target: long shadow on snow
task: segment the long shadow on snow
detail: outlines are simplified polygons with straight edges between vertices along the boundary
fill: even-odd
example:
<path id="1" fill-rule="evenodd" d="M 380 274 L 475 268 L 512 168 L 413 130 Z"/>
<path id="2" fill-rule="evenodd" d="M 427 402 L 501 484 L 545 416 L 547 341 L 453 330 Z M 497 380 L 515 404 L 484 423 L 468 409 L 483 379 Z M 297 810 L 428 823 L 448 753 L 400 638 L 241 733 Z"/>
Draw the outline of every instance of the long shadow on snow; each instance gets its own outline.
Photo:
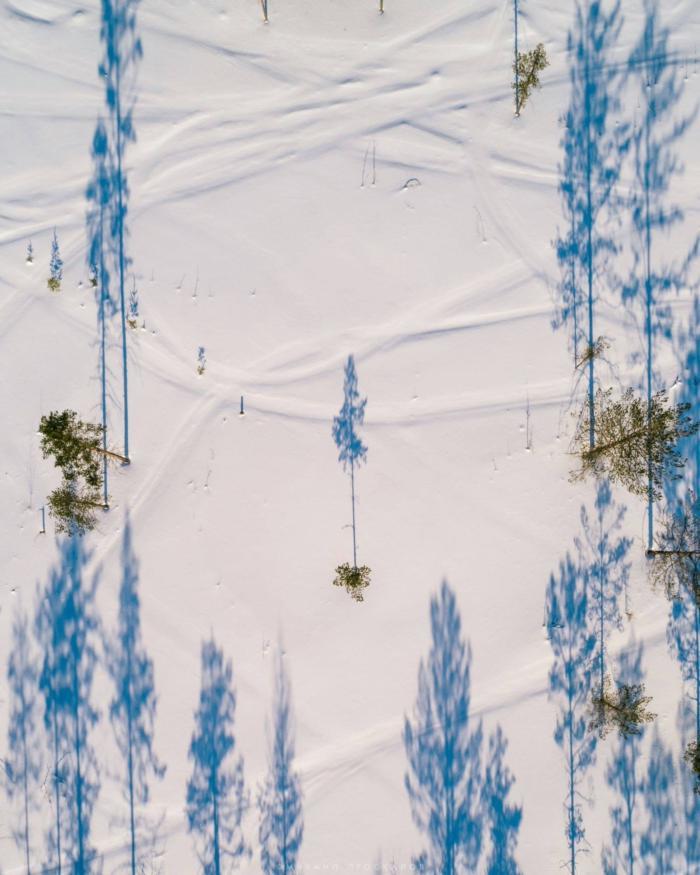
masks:
<path id="1" fill-rule="evenodd" d="M 679 664 L 686 695 L 679 708 L 679 718 L 684 750 L 690 741 L 700 742 L 700 606 L 686 587 L 680 587 L 678 597 L 671 602 L 667 632 L 667 640 L 672 654 Z M 681 323 L 674 333 L 674 346 L 680 370 L 681 385 L 677 400 L 690 403 L 694 417 L 699 418 L 700 378 L 700 298 L 696 295 L 693 302 L 690 319 Z M 700 869 L 700 796 L 692 793 L 693 777 L 686 763 L 681 763 L 680 770 L 685 816 L 683 849 L 685 870 L 689 873 Z M 687 460 L 682 480 L 666 482 L 665 494 L 669 513 L 683 513 L 690 492 L 700 497 L 700 440 L 697 435 L 683 440 L 679 447 Z M 699 575 L 697 556 L 694 561 Z"/>
<path id="2" fill-rule="evenodd" d="M 297 870 L 297 862 L 302 843 L 304 828 L 300 780 L 293 767 L 294 753 L 294 736 L 290 686 L 280 653 L 278 653 L 275 677 L 275 696 L 273 714 L 271 740 L 268 757 L 268 774 L 258 796 L 258 807 L 260 816 L 259 837 L 262 869 L 265 875 L 293 875 Z"/>
<path id="3" fill-rule="evenodd" d="M 201 656 L 201 684 L 199 704 L 195 714 L 195 727 L 188 750 L 193 770 L 186 789 L 186 814 L 188 830 L 196 836 L 197 852 L 205 875 L 220 875 L 231 870 L 252 853 L 244 838 L 241 824 L 249 805 L 249 795 L 245 787 L 242 756 L 235 754 L 236 740 L 233 732 L 236 706 L 236 697 L 233 685 L 233 666 L 214 640 L 203 642 Z"/>
<path id="4" fill-rule="evenodd" d="M 18 605 L 13 621 L 11 636 L 11 647 L 7 670 L 9 693 L 8 702 L 9 708 L 7 737 L 8 751 L 4 761 L 5 778 L 4 783 L 8 801 L 14 810 L 12 834 L 16 846 L 23 856 L 27 872 L 31 872 L 34 849 L 32 826 L 32 815 L 38 806 L 39 782 L 43 764 L 42 747 L 39 732 L 41 710 L 38 692 L 39 662 L 30 633 L 29 621 L 25 611 Z"/>
<path id="5" fill-rule="evenodd" d="M 640 114 L 636 116 L 631 142 L 634 172 L 630 192 L 626 199 L 631 218 L 632 262 L 630 274 L 623 288 L 623 299 L 636 323 L 639 336 L 644 338 L 645 353 L 633 356 L 633 361 L 644 361 L 645 371 L 644 386 L 649 403 L 658 384 L 654 371 L 656 338 L 672 338 L 672 324 L 668 293 L 684 290 L 690 285 L 690 269 L 700 253 L 700 234 L 696 235 L 687 252 L 672 262 L 667 256 L 670 232 L 685 219 L 682 209 L 669 201 L 669 191 L 674 179 L 682 173 L 683 167 L 677 154 L 677 146 L 697 118 L 697 107 L 689 114 L 681 115 L 679 110 L 684 89 L 677 61 L 668 53 L 669 31 L 659 23 L 659 0 L 644 0 L 645 14 L 643 33 L 629 60 L 629 74 L 639 96 Z M 650 481 L 648 499 L 648 543 L 652 545 L 654 537 L 654 499 Z"/>
<path id="6" fill-rule="evenodd" d="M 109 326 L 114 315 L 119 314 L 118 343 L 121 350 L 123 438 L 123 454 L 129 457 L 129 429 L 126 276 L 130 262 L 126 250 L 129 190 L 125 162 L 126 145 L 136 139 L 133 118 L 136 67 L 143 55 L 142 44 L 137 32 L 136 15 L 140 0 L 102 0 L 100 39 L 103 45 L 103 57 L 99 67 L 99 73 L 105 84 L 106 119 L 98 118 L 92 144 L 93 176 L 86 193 L 88 201 L 88 260 L 96 286 L 103 425 L 108 426 L 107 397 L 110 393 L 107 387 L 109 368 L 106 361 L 110 346 Z M 114 292 L 109 288 L 112 280 L 114 284 Z"/>
<path id="7" fill-rule="evenodd" d="M 551 575 L 548 586 L 546 610 L 548 635 L 554 656 L 554 663 L 550 672 L 550 698 L 557 704 L 558 714 L 554 737 L 564 756 L 566 772 L 566 793 L 564 806 L 567 853 L 566 865 L 572 875 L 577 872 L 578 856 L 585 850 L 586 838 L 581 804 L 584 800 L 579 787 L 585 773 L 595 761 L 596 737 L 588 728 L 588 710 L 592 684 L 592 662 L 596 646 L 596 635 L 590 631 L 588 620 L 589 606 L 585 571 L 567 553 L 556 574 Z"/>
<path id="8" fill-rule="evenodd" d="M 128 837 L 129 861 L 128 871 L 133 875 L 137 875 L 148 856 L 152 856 L 157 840 L 159 825 L 148 819 L 141 808 L 149 801 L 151 780 L 163 778 L 165 767 L 159 762 L 153 747 L 154 726 L 157 707 L 153 663 L 144 646 L 141 631 L 138 562 L 133 552 L 131 526 L 128 516 L 125 524 L 121 555 L 122 577 L 119 596 L 118 632 L 106 646 L 106 667 L 114 687 L 114 693 L 110 706 L 110 719 L 123 766 L 119 776 L 127 809 L 124 832 Z"/>
<path id="9" fill-rule="evenodd" d="M 678 811 L 675 792 L 676 770 L 672 753 L 665 746 L 656 726 L 649 754 L 647 771 L 643 781 L 643 797 L 645 813 L 644 827 L 641 833 L 639 850 L 642 875 L 656 875 L 656 873 L 679 873 L 679 855 L 681 850 L 680 833 L 678 826 Z"/>
<path id="10" fill-rule="evenodd" d="M 112 185 L 115 170 L 106 128 L 103 120 L 99 119 L 94 133 L 91 152 L 93 167 L 93 174 L 86 190 L 88 202 L 87 222 L 88 240 L 88 262 L 97 305 L 98 348 L 101 422 L 103 429 L 103 449 L 107 450 L 108 435 L 111 430 L 109 412 L 110 406 L 119 405 L 118 397 L 113 387 L 114 376 L 108 365 L 109 327 L 117 309 L 117 303 L 111 294 L 112 262 L 110 256 Z M 104 503 L 108 504 L 108 473 L 107 456 L 103 461 Z"/>
<path id="11" fill-rule="evenodd" d="M 470 720 L 470 676 L 471 650 L 461 635 L 461 621 L 454 594 L 444 581 L 439 594 L 431 599 L 430 612 L 432 645 L 428 658 L 420 663 L 418 678 L 418 694 L 412 719 L 406 717 L 403 738 L 409 766 L 405 781 L 414 820 L 429 846 L 413 861 L 418 871 L 448 875 L 477 870 L 484 846 L 484 826 L 488 824 L 492 851 L 486 865 L 490 875 L 500 872 L 516 875 L 519 871 L 514 855 L 523 809 L 507 801 L 514 779 L 504 763 L 506 741 L 499 727 L 490 739 L 488 763 L 482 770 L 482 722 L 474 726 Z"/>
<path id="12" fill-rule="evenodd" d="M 594 513 L 590 514 L 584 504 L 581 509 L 581 523 L 583 536 L 576 539 L 579 555 L 580 569 L 586 583 L 587 593 L 588 622 L 597 639 L 592 656 L 596 679 L 595 688 L 602 691 L 607 671 L 607 641 L 612 629 L 621 630 L 623 621 L 620 606 L 620 597 L 625 596 L 625 611 L 629 610 L 627 589 L 631 564 L 628 558 L 632 540 L 621 534 L 626 508 L 613 500 L 610 484 L 606 479 L 597 481 Z"/>
<path id="13" fill-rule="evenodd" d="M 96 754 L 91 736 L 100 716 L 92 701 L 94 673 L 98 662 L 97 641 L 99 622 L 95 608 L 96 576 L 88 586 L 83 579 L 83 569 L 89 559 L 80 536 L 59 540 L 59 563 L 51 572 L 45 589 L 39 593 L 36 620 L 36 634 L 43 653 L 39 682 L 50 763 L 52 822 L 47 834 L 49 858 L 46 870 L 57 875 L 94 875 L 101 871 L 101 863 L 90 841 L 93 812 L 100 786 L 100 779 Z"/>
<path id="14" fill-rule="evenodd" d="M 601 863 L 604 875 L 635 875 L 639 870 L 639 829 L 640 811 L 645 785 L 641 771 L 642 742 L 644 731 L 639 734 L 627 737 L 616 737 L 611 757 L 605 772 L 606 782 L 615 796 L 615 801 L 610 810 L 610 842 L 603 847 Z M 619 657 L 617 675 L 620 682 L 631 685 L 644 683 L 644 674 L 642 668 L 643 646 L 633 642 Z"/>
<path id="15" fill-rule="evenodd" d="M 691 267 L 700 252 L 700 234 L 696 237 L 686 253 L 678 260 L 670 263 L 665 256 L 669 246 L 662 243 L 672 229 L 683 222 L 684 214 L 680 206 L 667 202 L 671 184 L 684 170 L 677 153 L 677 146 L 697 118 L 697 106 L 690 114 L 678 115 L 684 88 L 677 60 L 668 52 L 669 31 L 659 23 L 659 0 L 644 0 L 645 15 L 643 32 L 629 59 L 629 76 L 635 85 L 639 96 L 640 112 L 635 114 L 631 145 L 634 173 L 626 204 L 631 217 L 633 264 L 623 287 L 623 298 L 637 318 L 639 333 L 646 341 L 646 365 L 649 382 L 653 382 L 653 341 L 656 336 L 670 338 L 672 332 L 671 311 L 664 297 L 669 291 L 678 292 L 688 287 Z"/>
<path id="16" fill-rule="evenodd" d="M 611 257 L 617 253 L 616 230 L 621 214 L 616 188 L 628 142 L 627 126 L 617 123 L 624 78 L 610 58 L 622 25 L 621 0 L 610 4 L 609 12 L 600 0 L 577 1 L 574 27 L 568 38 L 571 88 L 570 104 L 564 117 L 565 131 L 562 139 L 563 161 L 560 167 L 560 192 L 566 225 L 554 243 L 560 267 L 559 307 L 553 326 L 560 327 L 569 323 L 574 361 L 577 366 L 587 364 L 589 401 L 595 389 L 594 354 L 598 338 L 595 321 L 597 302 L 606 290 L 615 289 L 618 283 L 611 268 Z"/>

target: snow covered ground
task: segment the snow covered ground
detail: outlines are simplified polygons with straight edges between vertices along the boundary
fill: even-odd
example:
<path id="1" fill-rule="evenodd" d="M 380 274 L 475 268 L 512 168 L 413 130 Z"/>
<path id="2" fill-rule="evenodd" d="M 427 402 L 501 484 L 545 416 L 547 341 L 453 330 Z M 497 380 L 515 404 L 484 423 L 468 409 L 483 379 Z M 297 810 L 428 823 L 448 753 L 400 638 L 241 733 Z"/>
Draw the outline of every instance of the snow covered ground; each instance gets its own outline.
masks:
<path id="1" fill-rule="evenodd" d="M 201 871 L 185 818 L 188 751 L 199 694 L 201 643 L 212 635 L 233 663 L 236 743 L 252 795 L 265 777 L 276 652 L 281 646 L 290 683 L 304 826 L 299 869 L 351 873 L 394 861 L 402 872 L 429 842 L 411 818 L 403 719 L 414 714 L 419 663 L 431 649 L 430 600 L 448 581 L 472 652 L 470 727 L 483 720 L 485 740 L 500 724 L 509 743 L 505 759 L 515 778 L 508 802 L 523 805 L 515 855 L 524 873 L 555 873 L 570 858 L 566 830 L 568 779 L 564 752 L 553 736 L 562 703 L 549 684 L 553 655 L 546 622 L 547 583 L 582 532 L 581 507 L 595 517 L 593 483 L 570 483 L 572 416 L 585 388 L 574 373 L 570 323 L 554 330 L 562 273 L 553 241 L 567 229 L 560 188 L 570 83 L 567 39 L 576 26 L 575 0 L 520 0 L 519 35 L 522 51 L 544 42 L 551 63 L 520 118 L 514 118 L 511 79 L 514 13 L 512 0 L 386 0 L 384 16 L 369 0 L 271 0 L 267 26 L 256 0 L 150 0 L 133 9 L 143 56 L 119 57 L 120 101 L 133 106 L 133 142 L 124 141 L 126 289 L 139 292 L 138 328 L 127 332 L 131 466 L 110 469 L 111 508 L 87 540 L 86 582 L 96 577 L 97 640 L 115 631 L 127 516 L 138 569 L 143 641 L 153 661 L 158 705 L 152 746 L 168 771 L 153 781 L 146 813 L 160 825 L 158 842 L 143 871 L 180 875 Z M 0 408 L 3 412 L 0 563 L 0 752 L 5 750 L 12 696 L 5 674 L 17 609 L 33 613 L 61 553 L 50 519 L 42 535 L 40 510 L 58 479 L 39 451 L 38 421 L 49 410 L 68 408 L 101 420 L 100 335 L 87 251 L 95 236 L 95 199 L 86 195 L 100 170 L 99 118 L 113 122 L 101 73 L 103 12 L 125 0 L 6 0 L 0 7 Z M 652 778 L 640 785 L 633 825 L 640 872 L 700 873 L 700 848 L 687 839 L 700 825 L 700 806 L 682 807 L 688 784 L 676 709 L 692 693 L 667 642 L 668 604 L 645 579 L 645 503 L 614 489 L 613 500 L 626 510 L 621 533 L 631 538 L 628 593 L 619 595 L 624 627 L 609 637 L 610 661 L 633 640 L 643 644 L 643 678 L 658 720 L 640 742 L 639 776 L 647 775 L 656 728 L 673 761 L 668 793 Z M 612 342 L 599 378 L 604 385 L 642 385 L 645 341 L 638 303 L 626 307 L 610 276 L 629 270 L 635 246 L 625 205 L 605 212 L 621 252 L 597 282 L 597 330 Z M 101 715 L 90 735 L 100 775 L 89 837 L 109 872 L 129 871 L 122 766 L 108 716 L 112 687 L 98 643 L 91 700 Z M 343 401 L 343 367 L 353 353 L 366 409 L 367 462 L 356 472 L 358 559 L 372 568 L 372 582 L 361 605 L 331 584 L 337 564 L 352 560 L 350 481 L 338 463 L 330 426 Z M 684 213 L 671 230 L 655 229 L 654 258 L 679 262 L 692 250 L 700 216 L 700 127 L 692 123 L 668 139 L 680 162 L 663 199 Z M 660 124 L 667 133 L 700 102 L 700 6 L 696 0 L 660 0 L 657 12 L 671 34 L 661 73 L 671 71 L 681 92 Z M 598 874 L 619 797 L 605 775 L 618 741 L 599 741 L 590 767 L 580 769 L 579 803 L 585 833 L 575 871 Z M 659 336 L 654 365 L 657 388 L 683 378 L 694 345 L 689 284 L 668 294 L 671 330 Z M 105 318 L 109 447 L 124 449 L 119 312 Z M 623 72 L 654 6 L 641 0 L 624 0 L 604 69 Z M 47 747 L 31 813 L 33 871 L 51 859 L 44 838 L 56 815 Z M 25 873 L 23 845 L 11 840 L 21 807 L 0 796 L 0 870 Z M 645 110 L 631 73 L 607 125 L 635 129 Z M 61 292 L 46 289 L 53 228 L 65 263 Z M 255 805 L 242 824 L 254 854 L 240 869 L 261 873 Z M 622 197 L 635 186 L 631 147 L 614 190 Z M 490 845 L 487 814 L 481 814 L 485 845 L 476 871 L 485 872 Z M 659 823 L 669 830 L 669 855 L 657 857 Z M 654 816 L 659 795 L 671 808 Z M 40 699 L 38 737 L 45 743 Z M 207 368 L 196 373 L 200 346 Z"/>

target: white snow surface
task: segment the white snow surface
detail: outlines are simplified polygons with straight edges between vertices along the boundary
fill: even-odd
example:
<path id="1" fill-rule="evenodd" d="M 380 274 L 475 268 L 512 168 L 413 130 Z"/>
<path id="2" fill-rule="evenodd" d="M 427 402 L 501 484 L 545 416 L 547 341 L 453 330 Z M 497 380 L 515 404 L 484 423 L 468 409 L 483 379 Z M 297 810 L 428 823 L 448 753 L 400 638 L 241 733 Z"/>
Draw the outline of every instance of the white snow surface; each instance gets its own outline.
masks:
<path id="1" fill-rule="evenodd" d="M 367 872 L 378 858 L 405 866 L 426 843 L 413 823 L 404 783 L 403 720 L 414 708 L 419 663 L 430 647 L 429 602 L 444 578 L 455 591 L 472 654 L 472 715 L 489 732 L 500 723 L 510 743 L 506 760 L 516 779 L 511 798 L 524 806 L 516 857 L 527 875 L 557 873 L 567 857 L 563 806 L 566 790 L 562 752 L 553 739 L 556 708 L 548 696 L 552 652 L 542 623 L 546 585 L 580 530 L 580 508 L 593 502 L 592 484 L 568 482 L 573 414 L 579 396 L 566 329 L 552 329 L 560 273 L 552 243 L 564 220 L 558 188 L 563 114 L 570 98 L 566 38 L 574 22 L 574 0 L 521 0 L 520 36 L 523 49 L 544 42 L 551 64 L 520 119 L 512 113 L 513 8 L 510 0 L 387 0 L 384 16 L 366 0 L 271 0 L 268 26 L 254 0 L 150 0 L 138 8 L 137 27 L 144 48 L 135 83 L 134 141 L 125 149 L 129 199 L 127 249 L 145 326 L 129 333 L 131 467 L 111 469 L 112 506 L 88 540 L 101 624 L 115 628 L 122 538 L 128 512 L 139 566 L 144 643 L 154 660 L 158 706 L 154 747 L 167 766 L 166 777 L 152 783 L 151 811 L 164 817 L 159 862 L 167 875 L 200 872 L 184 814 L 189 744 L 199 692 L 201 642 L 212 634 L 233 662 L 237 700 L 235 734 L 252 790 L 265 776 L 275 650 L 281 645 L 292 686 L 297 758 L 304 794 L 303 871 Z M 58 555 L 52 521 L 40 535 L 40 508 L 58 479 L 39 453 L 39 415 L 66 406 L 100 419 L 96 308 L 86 261 L 86 188 L 92 173 L 90 150 L 97 117 L 104 114 L 99 3 L 94 0 L 5 0 L 0 9 L 0 409 L 3 413 L 0 521 L 0 748 L 4 749 L 9 701 L 4 673 L 16 603 L 30 610 Z M 634 637 L 645 644 L 644 668 L 661 736 L 680 760 L 676 713 L 683 682 L 666 644 L 667 604 L 645 579 L 643 502 L 616 491 L 627 508 L 624 531 L 634 539 L 630 595 L 633 617 L 610 641 L 613 654 Z M 359 558 L 372 568 L 372 582 L 362 605 L 331 585 L 335 565 L 351 558 L 350 481 L 339 465 L 330 425 L 342 402 L 343 365 L 352 352 L 366 408 L 367 463 L 356 474 Z M 94 733 L 102 779 L 91 836 L 110 874 L 126 860 L 126 835 L 113 824 L 124 812 L 117 753 L 109 725 L 110 681 L 100 666 L 93 693 L 103 718 Z M 660 11 L 676 56 L 689 59 L 681 116 L 700 100 L 698 0 L 663 0 Z M 609 839 L 608 740 L 585 777 L 583 810 L 590 852 L 579 859 L 580 873 L 600 873 L 600 847 Z M 685 221 L 664 244 L 672 255 L 697 233 L 700 169 L 697 124 L 675 146 L 685 165 L 668 196 L 685 210 Z M 638 330 L 619 301 L 607 300 L 600 307 L 618 378 L 641 380 L 627 353 L 641 345 Z M 116 318 L 111 328 L 110 446 L 121 447 L 121 375 Z M 625 0 L 617 60 L 626 59 L 643 26 L 643 0 Z M 24 873 L 21 854 L 8 835 L 15 812 L 0 802 L 0 869 Z M 50 238 L 56 227 L 65 264 L 62 291 L 54 296 L 46 288 Z M 656 364 L 668 386 L 680 368 L 669 343 L 662 343 Z M 242 871 L 260 873 L 255 809 L 244 820 L 254 854 Z M 46 803 L 33 817 L 38 858 L 51 811 Z M 692 292 L 674 298 L 673 318 L 687 321 Z M 206 348 L 206 372 L 196 375 L 198 346 Z M 525 449 L 528 399 L 533 448 Z M 30 238 L 35 264 L 24 264 Z"/>

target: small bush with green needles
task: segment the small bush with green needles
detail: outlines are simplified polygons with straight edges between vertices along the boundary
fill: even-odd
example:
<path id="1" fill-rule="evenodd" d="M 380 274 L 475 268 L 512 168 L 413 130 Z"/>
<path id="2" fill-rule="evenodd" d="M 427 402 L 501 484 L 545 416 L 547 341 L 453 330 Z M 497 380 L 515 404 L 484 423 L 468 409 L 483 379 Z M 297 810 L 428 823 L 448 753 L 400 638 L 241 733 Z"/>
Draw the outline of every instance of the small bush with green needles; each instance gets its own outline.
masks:
<path id="1" fill-rule="evenodd" d="M 516 115 L 519 115 L 534 89 L 541 87 L 539 75 L 549 64 L 544 45 L 540 43 L 532 50 L 524 53 L 518 52 L 516 62 L 512 65 L 516 77 L 512 85 L 516 95 Z"/>
<path id="2" fill-rule="evenodd" d="M 370 570 L 368 566 L 352 566 L 348 563 L 344 563 L 336 568 L 336 576 L 332 585 L 343 587 L 351 596 L 356 601 L 360 602 L 364 600 L 363 591 L 370 585 Z"/>
<path id="3" fill-rule="evenodd" d="M 616 729 L 625 738 L 641 734 L 644 725 L 654 720 L 657 715 L 647 710 L 647 706 L 651 701 L 651 697 L 644 695 L 644 684 L 620 684 L 614 689 L 610 678 L 606 676 L 603 688 L 592 699 L 590 729 L 597 732 L 600 738 L 605 738 L 612 729 Z"/>

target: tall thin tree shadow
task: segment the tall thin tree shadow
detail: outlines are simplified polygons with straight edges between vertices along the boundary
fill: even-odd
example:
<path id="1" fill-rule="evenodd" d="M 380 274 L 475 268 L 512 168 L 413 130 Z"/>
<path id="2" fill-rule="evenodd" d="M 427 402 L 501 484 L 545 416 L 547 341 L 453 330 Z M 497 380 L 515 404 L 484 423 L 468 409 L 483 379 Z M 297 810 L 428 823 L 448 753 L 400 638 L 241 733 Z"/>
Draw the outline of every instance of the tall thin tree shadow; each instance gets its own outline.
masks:
<path id="1" fill-rule="evenodd" d="M 639 735 L 617 736 L 605 774 L 607 784 L 615 794 L 615 802 L 610 810 L 610 842 L 604 846 L 602 854 L 602 868 L 605 875 L 634 875 L 638 871 L 639 853 L 639 817 L 644 786 L 641 769 L 643 726 Z M 620 653 L 617 675 L 622 683 L 631 685 L 643 683 L 644 675 L 642 668 L 643 645 L 634 643 Z"/>
<path id="2" fill-rule="evenodd" d="M 499 725 L 489 738 L 488 755 L 485 771 L 484 798 L 485 816 L 489 824 L 490 852 L 486 865 L 486 875 L 522 875 L 522 871 L 516 860 L 516 848 L 523 815 L 522 805 L 513 804 L 509 798 L 515 779 L 505 762 L 508 743 L 501 727 Z"/>
<path id="3" fill-rule="evenodd" d="M 413 862 L 418 871 L 446 875 L 476 870 L 482 850 L 483 824 L 482 728 L 480 723 L 473 727 L 470 721 L 470 676 L 471 650 L 462 637 L 460 616 L 453 590 L 443 581 L 439 594 L 431 599 L 430 612 L 432 646 L 427 659 L 419 664 L 418 692 L 413 719 L 405 718 L 403 738 L 410 769 L 404 778 L 414 821 L 428 845 Z"/>
<path id="4" fill-rule="evenodd" d="M 157 825 L 147 819 L 140 809 L 150 800 L 150 780 L 163 778 L 165 768 L 156 755 L 153 745 L 154 725 L 157 707 L 153 663 L 144 646 L 141 633 L 138 563 L 133 551 L 130 520 L 126 517 L 121 556 L 122 578 L 119 596 L 118 632 L 106 646 L 106 666 L 114 687 L 114 694 L 110 706 L 110 719 L 123 765 L 121 780 L 127 811 L 129 858 L 130 875 L 136 875 L 143 860 L 152 851 L 157 839 Z"/>
<path id="5" fill-rule="evenodd" d="M 302 795 L 299 777 L 294 770 L 294 734 L 292 722 L 290 688 L 280 652 L 278 651 L 275 678 L 275 698 L 268 758 L 268 773 L 258 796 L 258 807 L 260 816 L 259 833 L 261 863 L 264 875 L 293 875 L 297 870 L 297 862 L 303 838 L 304 828 L 302 806 Z"/>
<path id="6" fill-rule="evenodd" d="M 15 818 L 13 824 L 12 835 L 17 848 L 23 853 L 27 875 L 31 875 L 33 852 L 32 814 L 38 807 L 37 795 L 43 760 L 39 735 L 40 715 L 40 704 L 38 692 L 39 666 L 31 637 L 28 617 L 21 607 L 17 607 L 13 621 L 10 657 L 8 661 L 7 674 L 9 693 L 9 708 L 7 737 L 8 751 L 4 761 L 5 771 L 5 787 L 9 803 L 13 806 Z"/>
<path id="7" fill-rule="evenodd" d="M 659 0 L 644 0 L 645 15 L 643 32 L 629 60 L 630 75 L 637 88 L 641 108 L 631 137 L 634 174 L 628 197 L 629 211 L 631 217 L 633 262 L 629 277 L 623 286 L 623 298 L 637 322 L 645 347 L 645 387 L 650 411 L 653 392 L 658 388 L 654 370 L 654 350 L 656 337 L 671 337 L 671 312 L 668 302 L 668 293 L 684 290 L 689 286 L 691 268 L 700 251 L 700 233 L 679 260 L 671 261 L 668 256 L 668 234 L 685 219 L 682 209 L 669 201 L 669 191 L 674 178 L 682 174 L 683 168 L 676 147 L 695 121 L 697 110 L 683 116 L 678 115 L 684 88 L 679 68 L 668 55 L 669 30 L 659 23 Z M 654 547 L 654 498 L 650 474 L 647 531 L 648 545 Z"/>
<path id="8" fill-rule="evenodd" d="M 189 749 L 189 757 L 192 762 L 192 773 L 187 785 L 186 798 L 186 813 L 188 830 L 195 834 L 203 875 L 222 875 L 229 872 L 250 856 L 250 850 L 244 838 L 241 825 L 243 817 L 249 806 L 249 798 L 244 781 L 242 756 L 234 754 L 236 742 L 233 732 L 236 703 L 231 662 L 225 659 L 223 652 L 212 639 L 203 643 L 201 655 L 202 677 L 199 704 L 195 714 L 195 726 Z"/>
<path id="9" fill-rule="evenodd" d="M 115 297 L 120 318 L 122 385 L 122 400 L 124 456 L 129 457 L 129 401 L 128 378 L 126 277 L 129 261 L 126 249 L 129 191 L 126 167 L 126 150 L 128 143 L 136 140 L 133 118 L 135 99 L 136 68 L 143 55 L 143 46 L 137 30 L 137 10 L 141 0 L 102 0 L 100 39 L 104 50 L 99 72 L 105 84 L 106 122 L 98 121 L 93 147 L 98 138 L 104 135 L 105 145 L 99 147 L 105 159 L 101 166 L 108 171 L 104 186 L 100 179 L 99 198 L 109 197 L 108 209 L 103 212 L 100 222 L 100 246 L 104 254 L 109 254 L 110 267 L 103 265 L 114 276 L 116 285 Z M 108 236 L 104 235 L 102 220 L 109 215 Z M 100 300 L 105 296 L 101 289 Z"/>
<path id="10" fill-rule="evenodd" d="M 686 763 L 680 765 L 680 803 L 681 807 L 680 828 L 680 867 L 679 872 L 683 875 L 694 875 L 700 871 L 700 796 L 695 790 L 695 777 L 688 769 Z M 696 709 L 685 699 L 679 703 L 677 721 L 681 742 L 681 749 L 685 750 L 689 742 L 697 740 Z"/>
<path id="11" fill-rule="evenodd" d="M 617 504 L 613 499 L 610 484 L 606 479 L 598 479 L 593 516 L 584 505 L 581 510 L 582 537 L 575 540 L 579 551 L 579 566 L 587 584 L 588 617 L 590 628 L 595 630 L 596 642 L 592 657 L 597 679 L 595 683 L 598 690 L 602 693 L 607 672 L 607 641 L 612 630 L 622 629 L 621 597 L 626 596 L 631 563 L 628 557 L 632 543 L 631 539 L 621 534 L 626 508 Z"/>
<path id="12" fill-rule="evenodd" d="M 599 340 L 596 328 L 597 305 L 602 293 L 618 284 L 610 260 L 618 251 L 616 233 L 620 212 L 616 189 L 628 140 L 628 128 L 617 119 L 623 78 L 610 59 L 622 25 L 621 1 L 610 2 L 608 11 L 600 0 L 577 1 L 575 25 L 567 40 L 570 62 L 571 94 L 569 107 L 564 117 L 565 129 L 562 140 L 563 160 L 560 169 L 560 191 L 566 224 L 554 243 L 561 273 L 559 304 L 554 327 L 569 324 L 575 365 L 587 371 L 591 448 L 595 441 L 595 418 L 593 408 L 595 385 L 595 361 L 599 354 Z"/>
<path id="13" fill-rule="evenodd" d="M 51 760 L 52 803 L 54 807 L 54 821 L 48 832 L 49 870 L 59 875 L 63 872 L 73 875 L 95 875 L 101 871 L 101 863 L 90 841 L 93 813 L 100 786 L 99 769 L 91 735 L 100 716 L 92 701 L 94 674 L 98 659 L 96 646 L 100 623 L 95 609 L 96 575 L 88 586 L 83 579 L 83 569 L 89 559 L 80 536 L 59 541 L 59 564 L 51 572 L 45 589 L 40 595 L 36 620 L 37 637 L 43 651 L 43 662 L 39 678 L 39 687 L 43 699 L 44 723 Z"/>
<path id="14" fill-rule="evenodd" d="M 116 171 L 104 120 L 99 119 L 94 133 L 91 152 L 93 167 L 93 174 L 86 190 L 88 204 L 87 221 L 88 243 L 88 264 L 90 271 L 90 279 L 95 295 L 97 306 L 98 350 L 98 367 L 100 387 L 100 401 L 101 423 L 103 427 L 102 448 L 106 451 L 110 426 L 109 408 L 113 404 L 119 404 L 113 389 L 113 374 L 108 363 L 108 351 L 110 344 L 110 323 L 117 310 L 110 288 L 112 266 L 110 254 L 112 195 L 112 182 Z M 108 465 L 106 455 L 103 461 L 104 503 L 108 504 Z"/>
<path id="15" fill-rule="evenodd" d="M 659 873 L 678 873 L 678 868 L 680 844 L 677 817 L 678 812 L 675 803 L 675 791 L 676 773 L 672 753 L 665 746 L 656 727 L 650 749 L 647 772 L 643 782 L 643 798 L 646 815 L 645 824 L 640 837 L 640 858 L 642 875 L 659 875 Z"/>
<path id="16" fill-rule="evenodd" d="M 566 793 L 564 805 L 565 831 L 568 853 L 566 864 L 572 875 L 577 872 L 578 857 L 585 848 L 585 830 L 581 803 L 583 798 L 579 789 L 583 776 L 595 760 L 596 735 L 588 730 L 588 709 L 592 677 L 592 661 L 596 645 L 596 637 L 587 626 L 588 602 L 585 575 L 568 554 L 561 563 L 557 574 L 550 577 L 547 596 L 548 635 L 555 660 L 549 675 L 550 697 L 557 704 L 558 714 L 554 737 L 564 756 L 566 775 Z"/>

